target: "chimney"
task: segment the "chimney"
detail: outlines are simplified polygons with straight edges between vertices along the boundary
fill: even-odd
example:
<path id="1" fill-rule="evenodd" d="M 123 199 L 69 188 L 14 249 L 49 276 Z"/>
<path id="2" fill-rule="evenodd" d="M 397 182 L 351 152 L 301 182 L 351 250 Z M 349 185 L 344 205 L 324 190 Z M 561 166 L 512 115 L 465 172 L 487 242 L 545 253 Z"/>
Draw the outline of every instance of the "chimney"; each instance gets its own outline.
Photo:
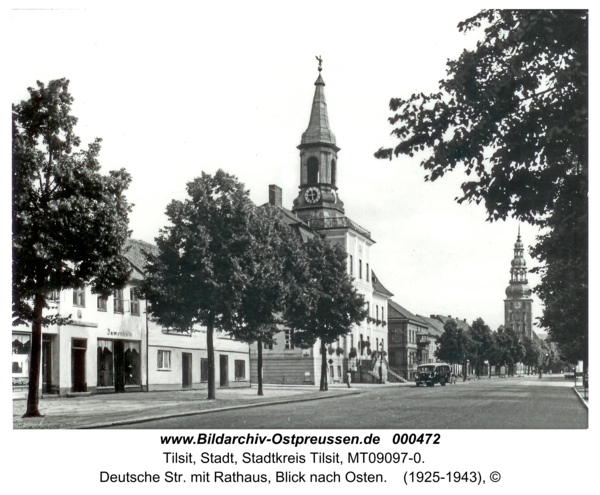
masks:
<path id="1" fill-rule="evenodd" d="M 465 323 L 467 321 L 465 317 L 464 320 Z"/>
<path id="2" fill-rule="evenodd" d="M 269 203 L 274 206 L 278 207 L 282 207 L 282 189 L 276 185 L 269 185 Z"/>
<path id="3" fill-rule="evenodd" d="M 452 318 L 451 315 L 448 315 L 448 318 Z"/>
<path id="4" fill-rule="evenodd" d="M 431 313 L 430 318 L 435 318 L 435 316 L 436 315 L 432 314 Z"/>

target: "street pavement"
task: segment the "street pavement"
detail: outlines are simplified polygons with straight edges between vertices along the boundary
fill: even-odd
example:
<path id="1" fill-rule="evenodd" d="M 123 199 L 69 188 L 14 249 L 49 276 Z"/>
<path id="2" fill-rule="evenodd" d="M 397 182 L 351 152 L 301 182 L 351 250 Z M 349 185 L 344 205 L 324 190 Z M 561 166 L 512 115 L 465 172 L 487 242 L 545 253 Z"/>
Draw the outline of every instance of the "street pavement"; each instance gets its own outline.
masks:
<path id="1" fill-rule="evenodd" d="M 324 399 L 350 393 L 359 393 L 356 389 L 349 390 L 344 386 L 331 386 L 329 392 L 323 393 L 318 392 L 318 387 L 296 387 L 264 386 L 264 396 L 258 396 L 256 385 L 250 388 L 216 389 L 216 400 L 208 401 L 206 390 L 195 390 L 96 395 L 84 397 L 58 398 L 50 396 L 40 400 L 39 409 L 44 418 L 21 418 L 26 410 L 26 395 L 22 394 L 13 400 L 13 429 L 74 429 L 103 427 L 126 424 L 153 419 L 208 413 L 213 414 L 224 409 L 241 409 L 275 403 Z"/>
<path id="2" fill-rule="evenodd" d="M 166 429 L 219 429 L 238 428 L 261 429 L 312 428 L 445 429 L 585 429 L 588 425 L 588 412 L 573 391 L 573 383 L 560 379 L 543 379 L 524 377 L 518 378 L 473 380 L 443 387 L 387 386 L 382 387 L 375 385 L 360 387 L 360 395 L 345 396 L 323 401 L 274 405 L 264 408 L 239 411 L 224 411 L 216 415 L 193 416 L 161 420 L 127 426 L 123 428 Z"/>
<path id="3" fill-rule="evenodd" d="M 206 428 L 436 428 L 587 428 L 587 411 L 572 390 L 573 383 L 555 378 L 534 379 L 530 377 L 459 382 L 455 385 L 416 388 L 414 384 L 354 385 L 351 390 L 342 385 L 331 385 L 329 392 L 321 393 L 315 386 L 265 386 L 265 396 L 258 397 L 256 387 L 241 389 L 217 389 L 217 400 L 206 401 L 206 390 L 99 395 L 89 397 L 44 399 L 40 400 L 40 410 L 46 417 L 22 419 L 26 404 L 25 400 L 13 400 L 13 428 L 18 429 L 37 428 L 54 429 L 79 428 Z"/>

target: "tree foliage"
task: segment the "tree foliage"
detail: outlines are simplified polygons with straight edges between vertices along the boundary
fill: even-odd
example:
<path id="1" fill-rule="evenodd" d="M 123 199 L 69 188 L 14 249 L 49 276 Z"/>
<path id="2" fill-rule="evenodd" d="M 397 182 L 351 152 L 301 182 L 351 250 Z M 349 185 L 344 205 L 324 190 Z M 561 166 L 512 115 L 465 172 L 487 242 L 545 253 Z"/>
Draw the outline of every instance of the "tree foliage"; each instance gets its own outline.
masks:
<path id="1" fill-rule="evenodd" d="M 333 343 L 340 337 L 350 332 L 353 324 L 358 324 L 368 316 L 363 296 L 357 292 L 348 273 L 347 266 L 347 255 L 342 247 L 316 236 L 305 243 L 307 259 L 307 270 L 298 279 L 298 291 L 288 298 L 284 317 L 287 325 L 294 331 L 295 343 L 303 347 L 313 346 L 319 339 L 322 359 L 320 391 L 327 390 L 327 357 L 326 346 Z"/>
<path id="2" fill-rule="evenodd" d="M 465 358 L 465 341 L 462 330 L 458 328 L 457 324 L 455 320 L 448 320 L 444 325 L 444 332 L 437 340 L 438 347 L 435 352 L 436 358 L 451 364 L 462 364 Z"/>
<path id="3" fill-rule="evenodd" d="M 29 395 L 26 416 L 38 416 L 38 390 L 42 326 L 68 323 L 69 316 L 49 313 L 48 297 L 51 292 L 91 285 L 92 291 L 105 295 L 124 285 L 130 273 L 130 266 L 123 254 L 128 234 L 128 215 L 131 209 L 124 194 L 132 180 L 124 168 L 105 175 L 100 174 L 99 156 L 101 139 L 97 139 L 85 149 L 75 151 L 81 144 L 74 130 L 78 119 L 70 114 L 73 98 L 68 90 L 69 80 L 52 80 L 47 86 L 38 81 L 36 89 L 28 88 L 31 97 L 12 108 L 13 153 L 12 212 L 12 276 L 13 324 L 32 324 L 31 363 L 29 377 Z"/>
<path id="4" fill-rule="evenodd" d="M 493 335 L 488 325 L 486 325 L 482 318 L 477 318 L 472 324 L 469 329 L 468 334 L 469 336 L 467 348 L 467 356 L 473 365 L 477 376 L 481 376 L 485 361 L 489 360 L 490 355 L 493 344 Z"/>
<path id="5" fill-rule="evenodd" d="M 147 253 L 146 278 L 142 286 L 142 292 L 150 304 L 149 312 L 153 319 L 166 328 L 184 332 L 198 330 L 198 326 L 206 327 L 208 362 L 208 399 L 215 399 L 214 346 L 214 329 L 228 332 L 238 325 L 239 313 L 251 274 L 245 269 L 253 243 L 249 231 L 253 216 L 254 207 L 244 186 L 236 178 L 220 170 L 213 176 L 206 173 L 187 184 L 188 198 L 183 201 L 173 200 L 167 207 L 167 215 L 171 225 L 161 229 L 157 240 L 158 254 Z"/>
<path id="6" fill-rule="evenodd" d="M 511 375 L 514 371 L 514 365 L 519 362 L 522 362 L 525 355 L 526 350 L 517 333 L 510 327 L 505 327 L 501 325 L 494 335 L 494 340 L 490 355 L 490 364 L 497 366 L 507 366 Z"/>
<path id="7" fill-rule="evenodd" d="M 258 395 L 263 395 L 262 382 L 262 348 L 264 344 L 274 343 L 274 334 L 278 332 L 284 322 L 282 316 L 287 301 L 294 297 L 301 290 L 298 285 L 299 275 L 303 277 L 307 267 L 306 252 L 303 248 L 303 241 L 299 234 L 283 221 L 281 212 L 270 204 L 252 210 L 248 228 L 248 244 L 241 261 L 241 269 L 248 277 L 235 318 L 232 322 L 231 332 L 235 339 L 249 344 L 257 343 Z"/>
<path id="8" fill-rule="evenodd" d="M 423 153 L 421 164 L 427 172 L 426 180 L 434 181 L 461 165 L 470 179 L 462 184 L 462 195 L 457 202 L 484 202 L 490 221 L 512 217 L 549 229 L 548 233 L 540 236 L 531 254 L 542 263 L 540 285 L 535 289 L 545 305 L 540 324 L 547 329 L 552 340 L 571 349 L 573 355 L 587 360 L 588 239 L 588 12 L 575 10 L 484 10 L 458 25 L 459 31 L 481 30 L 483 37 L 474 51 L 464 51 L 458 59 L 447 61 L 447 77 L 440 82 L 439 92 L 428 95 L 416 93 L 406 99 L 393 97 L 389 106 L 395 114 L 389 119 L 400 142 L 395 148 L 380 149 L 374 156 L 382 158 Z"/>

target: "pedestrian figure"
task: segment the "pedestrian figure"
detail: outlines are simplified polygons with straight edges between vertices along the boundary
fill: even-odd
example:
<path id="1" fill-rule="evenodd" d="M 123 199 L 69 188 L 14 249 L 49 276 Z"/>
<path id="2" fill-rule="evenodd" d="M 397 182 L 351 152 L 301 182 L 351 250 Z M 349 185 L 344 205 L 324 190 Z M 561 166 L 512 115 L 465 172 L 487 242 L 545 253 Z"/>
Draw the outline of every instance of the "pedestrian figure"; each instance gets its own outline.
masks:
<path id="1" fill-rule="evenodd" d="M 348 388 L 351 388 L 351 373 L 349 370 L 347 373 L 347 382 Z"/>

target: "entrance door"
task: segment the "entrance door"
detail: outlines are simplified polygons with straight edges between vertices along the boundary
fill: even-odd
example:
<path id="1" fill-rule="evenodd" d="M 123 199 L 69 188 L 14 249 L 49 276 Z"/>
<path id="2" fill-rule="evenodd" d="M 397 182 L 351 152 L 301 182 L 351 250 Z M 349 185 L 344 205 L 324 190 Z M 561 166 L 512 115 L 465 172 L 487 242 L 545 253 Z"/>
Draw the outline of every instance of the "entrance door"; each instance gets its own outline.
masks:
<path id="1" fill-rule="evenodd" d="M 44 339 L 42 343 L 42 389 L 43 393 L 52 393 L 51 384 L 52 369 L 51 367 L 52 355 L 51 357 L 52 342 L 48 339 Z"/>
<path id="2" fill-rule="evenodd" d="M 182 353 L 182 388 L 191 388 L 192 384 L 192 353 Z"/>
<path id="3" fill-rule="evenodd" d="M 114 340 L 114 370 L 115 392 L 125 392 L 125 360 L 124 341 L 118 340 Z"/>
<path id="4" fill-rule="evenodd" d="M 226 355 L 220 355 L 220 386 L 223 387 L 227 387 L 228 385 L 228 356 Z"/>
<path id="5" fill-rule="evenodd" d="M 86 375 L 86 370 L 85 361 L 86 359 L 87 339 L 72 339 L 72 392 L 84 392 L 87 390 Z"/>

